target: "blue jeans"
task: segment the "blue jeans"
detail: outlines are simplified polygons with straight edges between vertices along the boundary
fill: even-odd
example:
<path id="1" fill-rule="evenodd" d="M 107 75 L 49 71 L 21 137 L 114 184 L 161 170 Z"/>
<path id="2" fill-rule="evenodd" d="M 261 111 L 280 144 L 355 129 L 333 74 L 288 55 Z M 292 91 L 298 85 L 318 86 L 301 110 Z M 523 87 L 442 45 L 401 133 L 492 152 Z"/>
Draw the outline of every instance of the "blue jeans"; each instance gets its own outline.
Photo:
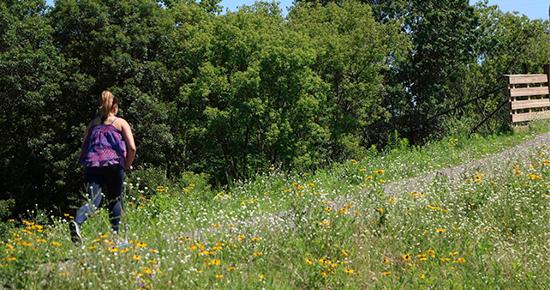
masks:
<path id="1" fill-rule="evenodd" d="M 85 170 L 85 179 L 87 191 L 88 202 L 77 210 L 75 221 L 77 224 L 82 225 L 88 217 L 92 214 L 101 206 L 104 199 L 107 203 L 109 211 L 109 216 L 113 231 L 118 232 L 123 204 L 122 192 L 125 175 L 124 169 L 119 165 L 112 165 L 114 166 L 98 167 L 87 167 Z"/>

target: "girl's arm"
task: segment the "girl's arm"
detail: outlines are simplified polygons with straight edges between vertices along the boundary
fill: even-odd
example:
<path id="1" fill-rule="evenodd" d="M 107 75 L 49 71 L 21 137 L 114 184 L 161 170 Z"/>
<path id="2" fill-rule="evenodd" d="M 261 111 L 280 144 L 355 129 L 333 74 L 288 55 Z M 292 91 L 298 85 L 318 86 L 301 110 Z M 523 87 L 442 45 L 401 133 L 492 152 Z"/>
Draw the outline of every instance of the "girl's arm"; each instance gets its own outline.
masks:
<path id="1" fill-rule="evenodd" d="M 127 149 L 126 164 L 125 163 L 124 167 L 126 170 L 130 169 L 135 158 L 136 152 L 136 147 L 131 129 L 130 125 L 128 124 L 126 120 L 122 120 L 121 125 L 121 129 L 122 135 L 126 144 Z"/>

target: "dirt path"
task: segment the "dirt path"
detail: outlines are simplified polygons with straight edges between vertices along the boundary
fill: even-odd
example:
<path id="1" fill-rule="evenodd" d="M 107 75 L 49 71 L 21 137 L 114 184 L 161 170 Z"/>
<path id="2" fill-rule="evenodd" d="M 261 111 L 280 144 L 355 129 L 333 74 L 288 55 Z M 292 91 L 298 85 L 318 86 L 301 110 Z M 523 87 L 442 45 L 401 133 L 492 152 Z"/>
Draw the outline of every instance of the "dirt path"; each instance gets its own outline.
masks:
<path id="1" fill-rule="evenodd" d="M 550 154 L 550 133 L 546 133 L 500 152 L 491 155 L 482 159 L 470 161 L 459 165 L 436 170 L 411 178 L 390 182 L 384 185 L 384 191 L 389 195 L 398 195 L 415 191 L 421 192 L 431 185 L 438 179 L 444 179 L 448 185 L 452 185 L 462 182 L 477 172 L 482 172 L 486 175 L 496 177 L 503 173 L 502 168 L 509 168 L 515 164 L 524 164 L 529 162 L 529 157 L 537 151 L 542 149 Z M 289 210 L 256 216 L 243 221 L 233 222 L 235 226 L 234 230 L 245 228 L 258 228 L 262 227 L 274 230 L 279 229 L 292 228 L 299 215 Z M 368 191 L 360 191 L 359 195 L 355 194 L 347 196 L 340 196 L 333 202 L 332 207 L 337 210 L 351 201 L 357 201 L 367 197 Z M 194 239 L 200 239 L 210 234 L 219 233 L 223 229 L 203 228 L 184 234 Z"/>
<path id="2" fill-rule="evenodd" d="M 466 178 L 470 177 L 478 171 L 487 175 L 496 176 L 501 175 L 503 168 L 508 168 L 516 164 L 524 164 L 529 162 L 528 157 L 532 155 L 536 150 L 544 150 L 550 153 L 550 133 L 546 133 L 527 141 L 498 153 L 494 154 L 482 159 L 472 161 L 455 166 L 437 170 L 415 177 L 392 182 L 385 185 L 384 189 L 388 194 L 397 195 L 414 191 L 423 191 L 426 187 L 431 185 L 437 178 L 444 178 L 450 183 L 462 182 Z"/>

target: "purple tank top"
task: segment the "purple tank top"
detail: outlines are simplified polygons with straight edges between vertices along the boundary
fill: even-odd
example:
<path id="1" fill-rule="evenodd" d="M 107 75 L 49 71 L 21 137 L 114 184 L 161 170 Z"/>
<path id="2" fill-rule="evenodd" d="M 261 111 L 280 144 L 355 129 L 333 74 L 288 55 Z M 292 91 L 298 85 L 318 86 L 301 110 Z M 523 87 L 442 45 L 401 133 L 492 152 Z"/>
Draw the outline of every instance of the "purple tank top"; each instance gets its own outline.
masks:
<path id="1" fill-rule="evenodd" d="M 91 128 L 84 142 L 83 150 L 81 154 L 79 163 L 86 167 L 102 167 L 120 164 L 120 165 L 124 166 L 126 154 L 126 145 L 119 130 L 111 124 L 100 124 Z"/>

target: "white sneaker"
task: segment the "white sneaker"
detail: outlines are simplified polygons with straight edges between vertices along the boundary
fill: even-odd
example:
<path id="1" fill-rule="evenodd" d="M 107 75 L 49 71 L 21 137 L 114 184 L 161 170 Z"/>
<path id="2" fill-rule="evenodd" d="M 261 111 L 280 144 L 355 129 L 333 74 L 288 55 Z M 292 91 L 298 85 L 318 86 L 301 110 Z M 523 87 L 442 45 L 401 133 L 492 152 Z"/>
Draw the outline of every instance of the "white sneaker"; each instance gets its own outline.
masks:
<path id="1" fill-rule="evenodd" d="M 71 237 L 72 242 L 76 244 L 76 243 L 80 243 L 82 240 L 82 238 L 80 232 L 80 228 L 78 224 L 74 221 L 70 221 L 69 224 L 69 229 Z"/>

